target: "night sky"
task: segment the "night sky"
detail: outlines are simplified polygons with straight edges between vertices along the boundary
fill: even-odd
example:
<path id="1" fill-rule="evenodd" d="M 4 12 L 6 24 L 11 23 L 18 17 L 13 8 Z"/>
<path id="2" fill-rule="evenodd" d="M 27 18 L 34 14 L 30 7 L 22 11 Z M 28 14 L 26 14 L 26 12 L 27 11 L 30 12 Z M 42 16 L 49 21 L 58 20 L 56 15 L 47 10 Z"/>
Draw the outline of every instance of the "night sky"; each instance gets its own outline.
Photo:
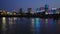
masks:
<path id="1" fill-rule="evenodd" d="M 23 8 L 24 11 L 26 11 L 26 9 L 30 7 L 33 8 L 34 11 L 36 8 L 43 7 L 45 4 L 45 0 L 0 0 L 0 9 L 3 9 L 8 11 L 12 11 L 14 8 L 17 12 L 19 9 L 19 8 Z M 55 7 L 58 8 L 60 7 L 60 0 L 47 0 L 47 4 L 49 5 L 49 8 Z"/>

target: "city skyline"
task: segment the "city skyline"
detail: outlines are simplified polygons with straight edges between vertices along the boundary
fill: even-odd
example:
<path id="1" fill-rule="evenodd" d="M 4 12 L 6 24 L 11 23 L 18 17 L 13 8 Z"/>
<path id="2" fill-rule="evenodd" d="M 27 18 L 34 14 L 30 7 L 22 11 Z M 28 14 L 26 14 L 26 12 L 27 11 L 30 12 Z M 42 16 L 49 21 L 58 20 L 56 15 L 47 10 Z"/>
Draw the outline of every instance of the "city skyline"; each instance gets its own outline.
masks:
<path id="1" fill-rule="evenodd" d="M 19 8 L 23 8 L 23 12 L 25 10 L 26 12 L 27 8 L 32 8 L 32 10 L 36 10 L 36 8 L 44 7 L 45 4 L 45 0 L 0 0 L 0 9 L 3 9 L 8 11 L 12 11 L 14 8 L 17 12 L 19 9 Z M 56 8 L 60 8 L 60 4 L 59 6 L 60 0 L 47 0 L 47 2 L 46 2 L 49 6 L 49 8 L 51 8 L 55 7 Z"/>

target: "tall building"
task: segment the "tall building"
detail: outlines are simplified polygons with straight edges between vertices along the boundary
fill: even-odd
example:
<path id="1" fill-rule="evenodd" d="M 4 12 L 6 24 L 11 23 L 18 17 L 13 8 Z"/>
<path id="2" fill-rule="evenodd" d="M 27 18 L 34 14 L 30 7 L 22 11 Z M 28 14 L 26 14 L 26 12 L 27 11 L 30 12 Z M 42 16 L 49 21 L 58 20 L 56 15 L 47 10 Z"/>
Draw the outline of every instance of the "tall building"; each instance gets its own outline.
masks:
<path id="1" fill-rule="evenodd" d="M 19 9 L 19 14 L 22 14 L 23 12 L 22 8 Z"/>
<path id="2" fill-rule="evenodd" d="M 59 14 L 60 14 L 60 8 L 57 8 L 57 9 L 56 13 Z"/>
<path id="3" fill-rule="evenodd" d="M 40 12 L 44 12 L 45 11 L 45 7 L 40 7 Z"/>
<path id="4" fill-rule="evenodd" d="M 27 9 L 28 13 L 31 13 L 32 9 L 33 8 L 29 8 Z"/>
<path id="5" fill-rule="evenodd" d="M 45 12 L 49 9 L 49 5 L 45 4 Z"/>
<path id="6" fill-rule="evenodd" d="M 45 0 L 45 14 L 48 13 L 49 5 L 47 4 L 47 0 Z"/>
<path id="7" fill-rule="evenodd" d="M 56 9 L 58 8 L 53 8 L 50 10 L 54 13 L 52 14 L 56 14 Z"/>
<path id="8" fill-rule="evenodd" d="M 40 8 L 37 8 L 36 11 L 36 13 L 40 12 Z"/>
<path id="9" fill-rule="evenodd" d="M 49 6 L 48 4 L 45 4 L 45 14 L 48 14 Z"/>

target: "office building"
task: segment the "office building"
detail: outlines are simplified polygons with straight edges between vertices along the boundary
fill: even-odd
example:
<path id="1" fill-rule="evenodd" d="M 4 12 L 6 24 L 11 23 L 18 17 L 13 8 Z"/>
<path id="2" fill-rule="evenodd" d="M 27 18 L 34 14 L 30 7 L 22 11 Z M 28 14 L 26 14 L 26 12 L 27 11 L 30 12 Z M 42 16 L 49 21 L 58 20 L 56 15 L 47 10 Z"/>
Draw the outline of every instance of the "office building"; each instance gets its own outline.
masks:
<path id="1" fill-rule="evenodd" d="M 53 14 L 56 14 L 56 9 L 58 8 L 52 8 L 51 10 Z"/>
<path id="2" fill-rule="evenodd" d="M 29 14 L 31 13 L 32 9 L 33 8 L 28 8 L 27 10 Z"/>
<path id="3" fill-rule="evenodd" d="M 23 12 L 22 8 L 19 9 L 19 14 L 22 14 Z"/>
<path id="4" fill-rule="evenodd" d="M 57 9 L 56 13 L 59 14 L 60 14 L 60 8 L 57 8 Z"/>

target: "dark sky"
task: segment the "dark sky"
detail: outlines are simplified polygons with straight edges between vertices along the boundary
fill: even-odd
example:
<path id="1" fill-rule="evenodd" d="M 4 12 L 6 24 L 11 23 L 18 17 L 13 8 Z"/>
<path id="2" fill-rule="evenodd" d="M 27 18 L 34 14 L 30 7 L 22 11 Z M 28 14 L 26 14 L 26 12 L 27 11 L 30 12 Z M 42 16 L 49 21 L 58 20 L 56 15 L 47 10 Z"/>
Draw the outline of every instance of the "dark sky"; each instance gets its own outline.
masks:
<path id="1" fill-rule="evenodd" d="M 45 5 L 45 0 L 0 0 L 0 9 L 9 10 L 7 11 L 12 11 L 14 8 L 17 12 L 19 8 L 23 8 L 23 10 L 25 10 L 29 7 L 33 8 L 33 10 L 37 8 L 41 7 Z M 53 7 L 59 8 L 60 6 L 60 0 L 47 0 L 47 3 L 51 9 Z"/>

